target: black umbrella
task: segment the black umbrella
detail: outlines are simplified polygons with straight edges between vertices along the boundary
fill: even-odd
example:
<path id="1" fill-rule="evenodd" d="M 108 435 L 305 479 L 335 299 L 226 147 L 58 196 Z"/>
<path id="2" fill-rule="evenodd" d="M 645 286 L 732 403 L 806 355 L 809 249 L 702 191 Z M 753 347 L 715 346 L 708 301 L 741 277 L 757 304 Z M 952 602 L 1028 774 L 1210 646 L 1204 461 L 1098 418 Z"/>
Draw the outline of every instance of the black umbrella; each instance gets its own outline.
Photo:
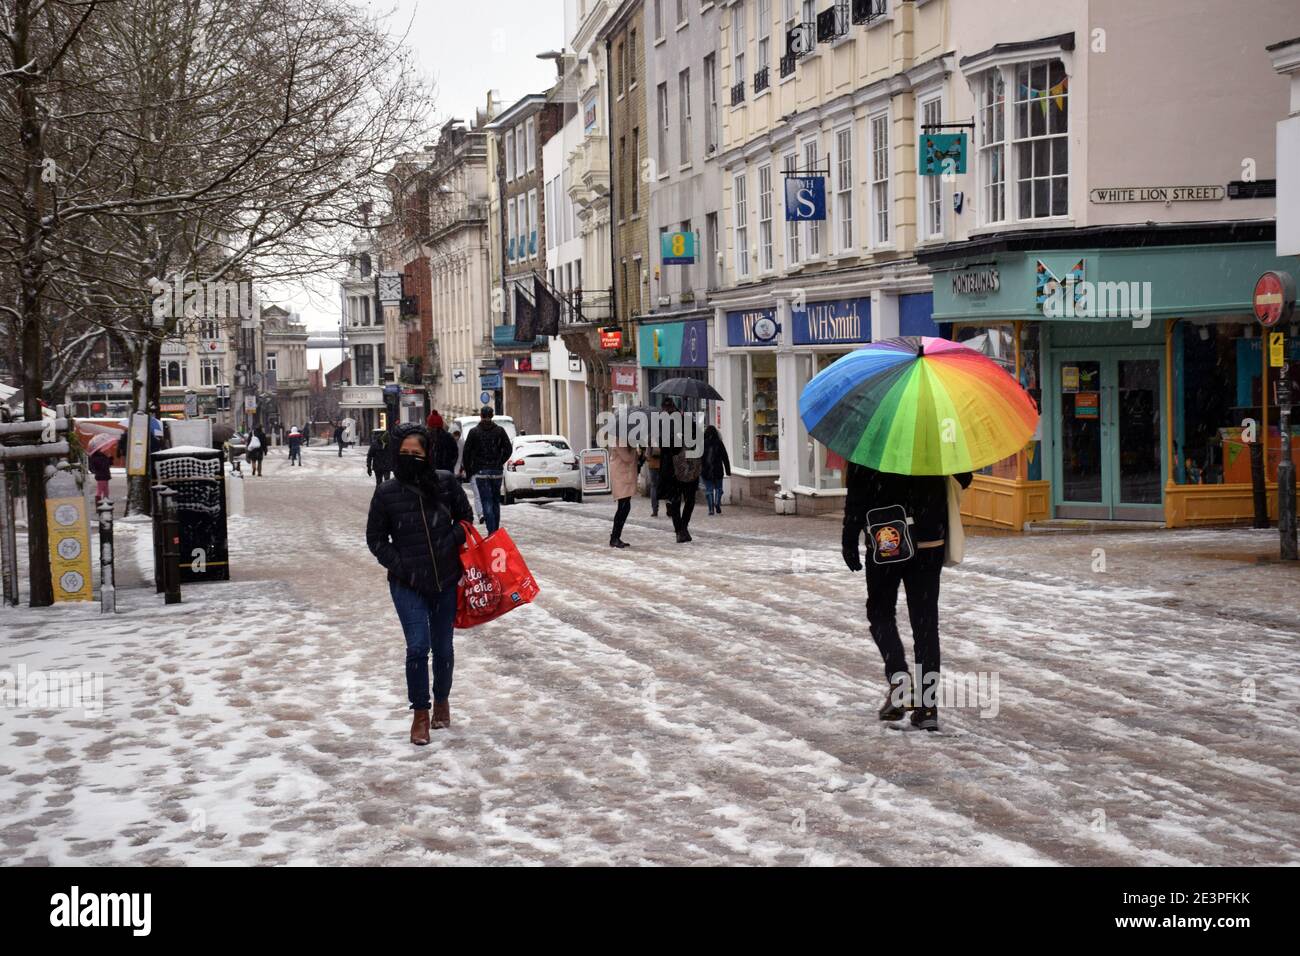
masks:
<path id="1" fill-rule="evenodd" d="M 723 397 L 707 382 L 692 378 L 679 377 L 666 380 L 651 390 L 651 394 L 720 401 L 724 401 Z"/>

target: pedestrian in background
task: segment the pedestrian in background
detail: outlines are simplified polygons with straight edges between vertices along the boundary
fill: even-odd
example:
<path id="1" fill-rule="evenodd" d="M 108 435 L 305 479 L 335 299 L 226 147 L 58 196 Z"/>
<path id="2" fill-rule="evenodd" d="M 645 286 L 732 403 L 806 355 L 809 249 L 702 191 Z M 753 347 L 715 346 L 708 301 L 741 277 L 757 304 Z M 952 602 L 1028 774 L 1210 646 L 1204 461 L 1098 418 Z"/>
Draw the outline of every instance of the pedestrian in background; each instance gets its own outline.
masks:
<path id="1" fill-rule="evenodd" d="M 949 518 L 947 476 L 909 476 L 880 472 L 849 461 L 841 552 L 850 571 L 864 570 L 859 544 L 870 511 L 900 505 L 911 520 L 908 528 L 915 552 L 910 558 L 895 562 L 877 563 L 869 530 L 866 562 L 867 598 L 866 609 L 870 631 L 884 662 L 889 691 L 878 715 L 881 721 L 898 721 L 910 710 L 912 725 L 931 732 L 938 730 L 937 701 L 940 661 L 938 600 Z M 905 589 L 920 691 L 915 689 L 897 626 L 896 607 L 900 582 Z M 971 483 L 971 473 L 954 476 L 963 489 Z M 887 527 L 880 533 L 897 538 Z"/>
<path id="2" fill-rule="evenodd" d="M 645 461 L 648 476 L 647 483 L 651 507 L 651 517 L 657 517 L 659 513 L 659 482 L 661 455 L 659 448 L 653 447 L 646 452 Z"/>
<path id="3" fill-rule="evenodd" d="M 659 498 L 667 503 L 668 514 L 672 522 L 678 543 L 687 543 L 693 540 L 689 532 L 689 526 L 698 493 L 702 454 L 690 455 L 684 432 L 679 430 L 672 435 L 671 444 L 660 449 Z M 665 414 L 674 415 L 679 411 L 671 398 L 665 398 L 660 406 Z"/>
<path id="4" fill-rule="evenodd" d="M 342 457 L 344 442 L 344 436 L 345 432 L 342 424 L 340 423 L 336 425 L 334 432 L 334 440 L 338 447 L 338 457 Z"/>
<path id="5" fill-rule="evenodd" d="M 88 466 L 96 481 L 96 488 L 95 503 L 97 507 L 102 500 L 109 498 L 110 494 L 110 488 L 112 457 L 101 448 L 90 455 L 88 461 Z M 5 480 L 1 476 L 0 480 Z"/>
<path id="6" fill-rule="evenodd" d="M 266 448 L 265 443 L 260 433 L 260 429 L 256 429 L 251 432 L 248 441 L 246 455 L 250 463 L 253 476 L 262 476 L 262 464 Z"/>
<path id="7" fill-rule="evenodd" d="M 366 462 L 367 474 L 375 477 L 377 487 L 389 478 L 391 471 L 390 437 L 386 430 L 377 428 L 373 430 L 372 436 Z"/>
<path id="8" fill-rule="evenodd" d="M 445 421 L 439 412 L 434 408 L 427 417 L 426 426 L 430 433 L 432 444 L 432 459 L 435 469 L 455 472 L 460 454 L 460 449 L 456 439 L 445 429 Z"/>
<path id="9" fill-rule="evenodd" d="M 410 743 L 422 746 L 430 742 L 430 729 L 444 729 L 450 726 L 449 698 L 454 670 L 454 625 L 462 567 L 458 553 L 466 538 L 461 522 L 472 518 L 463 490 L 453 474 L 431 468 L 431 439 L 425 427 L 407 422 L 396 427 L 391 436 L 395 477 L 377 487 L 372 498 L 366 529 L 367 546 L 387 571 L 390 592 L 406 641 L 406 683 L 413 716 Z M 431 710 L 429 658 L 433 659 Z"/>
<path id="10" fill-rule="evenodd" d="M 302 463 L 301 453 L 304 437 L 297 427 L 293 426 L 287 438 L 287 442 L 289 461 L 290 466 L 296 464 L 301 467 Z"/>
<path id="11" fill-rule="evenodd" d="M 512 452 L 512 442 L 507 432 L 493 421 L 495 411 L 489 406 L 484 406 L 480 413 L 480 422 L 471 429 L 466 438 L 462 456 L 463 467 L 470 480 L 476 483 L 483 519 L 489 535 L 500 527 L 500 487 L 503 477 L 503 469 Z"/>
<path id="12" fill-rule="evenodd" d="M 630 512 L 632 498 L 637 492 L 637 477 L 642 458 L 638 450 L 627 446 L 615 446 L 610 449 L 610 463 L 609 467 L 612 493 L 617 503 L 610 543 L 611 547 L 621 549 L 629 547 L 620 537 Z"/>
<path id="13" fill-rule="evenodd" d="M 704 429 L 701 474 L 710 515 L 721 514 L 721 504 L 724 477 L 731 477 L 731 467 L 728 453 L 717 428 L 710 424 Z"/>

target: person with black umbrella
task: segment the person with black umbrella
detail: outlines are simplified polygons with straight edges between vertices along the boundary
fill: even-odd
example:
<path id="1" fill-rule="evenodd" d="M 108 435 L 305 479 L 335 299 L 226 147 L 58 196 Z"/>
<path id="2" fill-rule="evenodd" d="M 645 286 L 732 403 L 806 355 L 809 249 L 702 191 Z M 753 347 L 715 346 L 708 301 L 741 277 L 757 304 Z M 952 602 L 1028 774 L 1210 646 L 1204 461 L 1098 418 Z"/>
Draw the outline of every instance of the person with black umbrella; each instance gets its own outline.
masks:
<path id="1" fill-rule="evenodd" d="M 674 422 L 669 443 L 660 449 L 660 460 L 658 497 L 667 503 L 668 514 L 672 522 L 678 543 L 686 543 L 693 540 L 689 532 L 689 525 L 693 512 L 698 491 L 702 461 L 699 448 L 688 448 L 686 430 Z M 673 398 L 665 397 L 660 407 L 665 414 L 676 416 L 680 414 Z"/>

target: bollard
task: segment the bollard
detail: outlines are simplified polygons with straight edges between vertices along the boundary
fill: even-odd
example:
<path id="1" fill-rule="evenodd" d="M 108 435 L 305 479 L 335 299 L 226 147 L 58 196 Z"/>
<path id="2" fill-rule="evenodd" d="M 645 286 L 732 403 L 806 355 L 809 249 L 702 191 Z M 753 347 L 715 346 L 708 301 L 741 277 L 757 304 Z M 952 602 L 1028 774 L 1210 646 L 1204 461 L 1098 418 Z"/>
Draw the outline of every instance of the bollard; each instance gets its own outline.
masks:
<path id="1" fill-rule="evenodd" d="M 156 592 L 160 594 L 165 591 L 164 570 L 165 564 L 163 542 L 164 538 L 162 525 L 163 511 L 161 504 L 161 494 L 168 489 L 164 484 L 156 484 L 151 486 L 150 493 L 151 504 L 150 511 L 154 566 L 154 580 Z"/>
<path id="2" fill-rule="evenodd" d="M 101 581 L 101 613 L 112 614 L 116 612 L 113 532 L 113 501 L 106 498 L 101 500 L 98 507 Z"/>
<path id="3" fill-rule="evenodd" d="M 1254 518 L 1253 527 L 1257 529 L 1266 529 L 1271 526 L 1268 514 L 1263 448 L 1259 441 L 1253 441 L 1249 446 L 1254 512 Z"/>
<path id="4" fill-rule="evenodd" d="M 177 510 L 174 498 L 176 492 L 170 489 L 165 489 L 159 493 L 163 511 L 162 526 L 163 548 L 163 572 L 165 596 L 165 603 L 170 605 L 181 602 L 179 558 L 180 534 Z"/>

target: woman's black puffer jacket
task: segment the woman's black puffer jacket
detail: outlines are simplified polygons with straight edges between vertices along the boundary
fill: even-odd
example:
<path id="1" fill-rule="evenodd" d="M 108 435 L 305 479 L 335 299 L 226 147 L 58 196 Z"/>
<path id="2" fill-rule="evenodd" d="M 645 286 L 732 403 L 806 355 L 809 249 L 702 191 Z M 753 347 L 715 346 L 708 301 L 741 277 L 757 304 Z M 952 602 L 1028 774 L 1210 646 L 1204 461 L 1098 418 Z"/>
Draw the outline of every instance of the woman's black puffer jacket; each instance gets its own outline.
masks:
<path id="1" fill-rule="evenodd" d="M 458 583 L 462 573 L 459 550 L 466 537 L 459 521 L 473 521 L 473 514 L 460 483 L 450 472 L 433 470 L 427 463 L 416 484 L 409 484 L 395 478 L 383 482 L 376 490 L 372 499 L 367 525 L 367 544 L 382 566 L 387 569 L 390 580 L 430 597 Z M 407 424 L 394 428 L 389 449 L 395 460 L 403 439 L 412 435 L 420 437 L 428 454 L 429 434 L 422 426 Z"/>

